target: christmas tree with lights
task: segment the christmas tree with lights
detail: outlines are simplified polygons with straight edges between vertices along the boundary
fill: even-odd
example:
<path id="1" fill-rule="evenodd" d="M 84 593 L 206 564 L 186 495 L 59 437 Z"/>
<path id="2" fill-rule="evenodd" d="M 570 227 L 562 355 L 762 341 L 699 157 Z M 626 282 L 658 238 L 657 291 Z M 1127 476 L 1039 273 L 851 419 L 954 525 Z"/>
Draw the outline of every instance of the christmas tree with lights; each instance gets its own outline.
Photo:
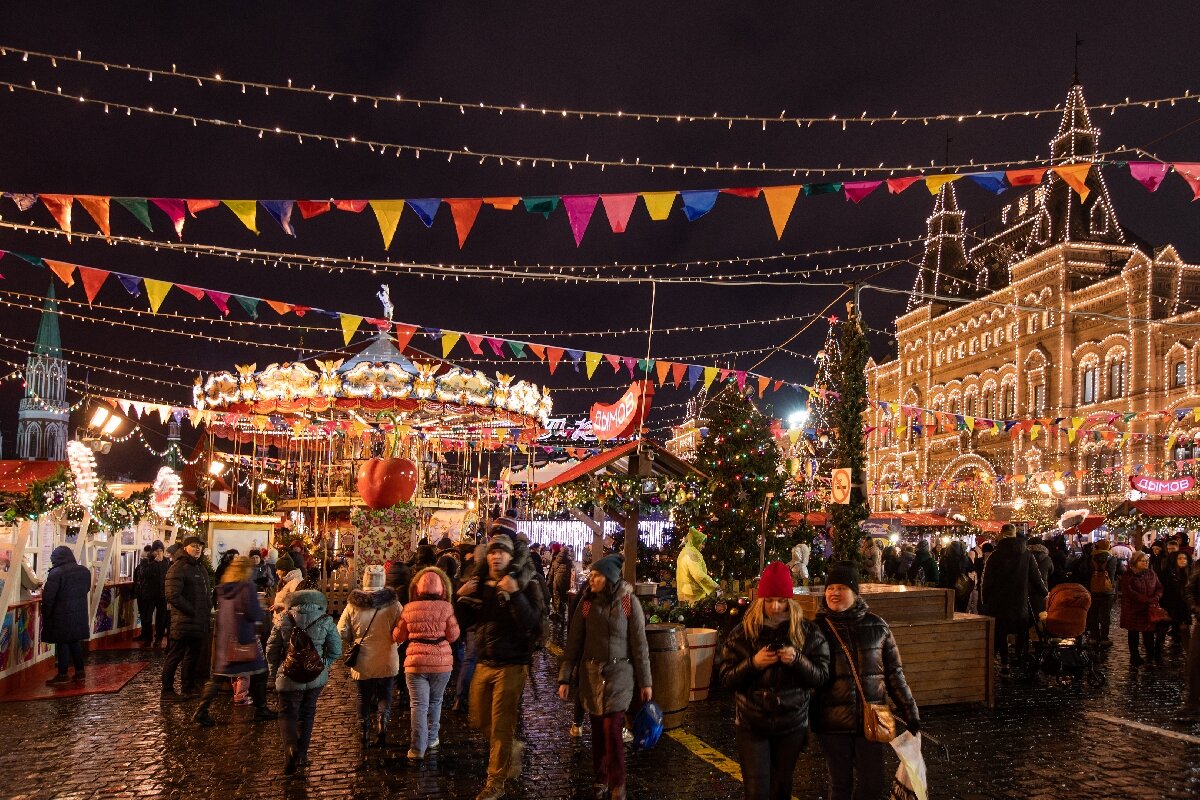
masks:
<path id="1" fill-rule="evenodd" d="M 851 469 L 853 490 L 848 504 L 830 504 L 833 532 L 833 560 L 861 560 L 860 544 L 865 535 L 859 526 L 870 514 L 866 496 L 866 453 L 864 427 L 864 415 L 868 404 L 865 368 L 869 357 L 869 345 L 852 307 L 848 307 L 850 314 L 838 327 L 840 347 L 830 366 L 835 377 L 832 416 L 836 430 L 832 456 L 836 467 Z"/>
<path id="2" fill-rule="evenodd" d="M 712 490 L 710 499 L 689 518 L 681 521 L 681 527 L 698 526 L 708 537 L 704 552 L 709 571 L 715 578 L 747 580 L 758 575 L 758 537 L 765 523 L 768 531 L 774 531 L 777 514 L 776 504 L 766 495 L 779 496 L 783 483 L 780 455 L 771 427 L 771 421 L 760 412 L 734 381 L 728 381 L 711 396 L 703 410 L 708 434 L 699 442 L 694 463 L 709 476 Z M 780 557 L 786 541 L 767 535 L 768 560 Z"/>

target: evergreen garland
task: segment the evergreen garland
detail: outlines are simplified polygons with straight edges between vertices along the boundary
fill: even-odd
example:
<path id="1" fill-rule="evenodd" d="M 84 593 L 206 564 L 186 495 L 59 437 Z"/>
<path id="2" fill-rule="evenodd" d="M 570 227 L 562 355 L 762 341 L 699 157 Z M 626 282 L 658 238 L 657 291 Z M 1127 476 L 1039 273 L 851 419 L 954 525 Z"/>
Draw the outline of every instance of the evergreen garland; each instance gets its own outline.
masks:
<path id="1" fill-rule="evenodd" d="M 850 468 L 854 485 L 865 481 L 866 467 L 866 454 L 864 430 L 864 415 L 868 406 L 866 372 L 866 364 L 869 357 L 869 345 L 851 306 L 847 319 L 840 323 L 840 350 L 833 365 L 838 396 L 834 411 L 837 434 L 833 457 L 838 468 Z M 870 514 L 864 486 L 856 486 L 852 489 L 849 504 L 831 504 L 831 519 L 833 530 L 833 560 L 862 561 L 860 543 L 865 536 L 860 525 Z"/>

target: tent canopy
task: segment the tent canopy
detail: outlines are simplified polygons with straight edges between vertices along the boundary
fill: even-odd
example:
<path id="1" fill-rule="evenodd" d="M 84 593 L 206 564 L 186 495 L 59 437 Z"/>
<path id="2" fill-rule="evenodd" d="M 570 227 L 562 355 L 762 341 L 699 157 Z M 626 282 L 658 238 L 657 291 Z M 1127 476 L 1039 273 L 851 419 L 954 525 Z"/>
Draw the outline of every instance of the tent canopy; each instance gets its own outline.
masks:
<path id="1" fill-rule="evenodd" d="M 53 476 L 58 470 L 67 466 L 67 461 L 46 461 L 2 460 L 0 464 L 0 492 L 18 493 L 27 491 L 33 482 Z"/>
<path id="2" fill-rule="evenodd" d="M 1109 516 L 1139 515 L 1152 518 L 1175 517 L 1194 517 L 1200 520 L 1200 501 L 1184 500 L 1139 500 L 1137 501 L 1127 501 L 1112 512 Z"/>
<path id="3" fill-rule="evenodd" d="M 643 454 L 650 465 L 651 475 L 677 479 L 688 478 L 701 479 L 708 477 L 692 465 L 680 459 L 652 440 L 645 439 L 631 441 L 582 461 L 537 486 L 535 492 L 555 486 L 565 484 L 587 475 L 609 472 L 624 476 L 628 475 L 629 459 L 638 452 L 638 445 L 641 444 Z"/>

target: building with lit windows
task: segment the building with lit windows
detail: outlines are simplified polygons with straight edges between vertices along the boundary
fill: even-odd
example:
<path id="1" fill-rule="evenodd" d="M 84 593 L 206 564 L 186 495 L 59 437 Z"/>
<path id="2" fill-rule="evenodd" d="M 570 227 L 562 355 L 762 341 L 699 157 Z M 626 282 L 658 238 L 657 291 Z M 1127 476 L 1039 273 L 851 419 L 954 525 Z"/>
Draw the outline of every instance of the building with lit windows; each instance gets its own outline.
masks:
<path id="1" fill-rule="evenodd" d="M 16 445 L 18 459 L 60 461 L 65 460 L 65 449 L 69 431 L 68 426 L 69 409 L 66 400 L 67 364 L 63 361 L 54 288 L 51 284 L 45 303 L 33 352 L 28 357 L 24 374 L 25 394 L 19 405 Z"/>

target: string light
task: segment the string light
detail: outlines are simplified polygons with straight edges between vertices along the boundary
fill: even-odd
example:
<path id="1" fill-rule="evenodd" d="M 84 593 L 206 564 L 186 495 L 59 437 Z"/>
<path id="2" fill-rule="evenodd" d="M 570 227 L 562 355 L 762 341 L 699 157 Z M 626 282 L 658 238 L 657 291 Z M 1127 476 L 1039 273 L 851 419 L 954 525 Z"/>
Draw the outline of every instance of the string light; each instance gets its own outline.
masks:
<path id="1" fill-rule="evenodd" d="M 734 124 L 752 126 L 765 130 L 768 125 L 803 126 L 826 125 L 846 130 L 849 125 L 868 126 L 887 123 L 927 125 L 936 122 L 963 122 L 975 120 L 1003 120 L 1052 114 L 1061 110 L 1062 106 L 1004 111 L 947 112 L 923 115 L 901 115 L 897 110 L 886 116 L 869 115 L 865 111 L 857 115 L 802 116 L 788 114 L 784 111 L 772 116 L 736 115 L 715 112 L 708 114 L 585 109 L 453 100 L 442 97 L 405 97 L 401 94 L 384 95 L 319 88 L 316 84 L 298 86 L 290 79 L 284 84 L 253 80 L 239 80 L 221 74 L 205 75 L 177 70 L 173 64 L 170 71 L 84 58 L 79 50 L 75 56 L 45 53 L 0 45 L 0 56 L 20 55 L 25 62 L 31 57 L 49 61 L 54 68 L 59 61 L 143 75 L 151 82 L 157 77 L 181 79 L 193 82 L 199 87 L 211 85 L 240 87 L 244 95 L 248 88 L 263 92 L 265 97 L 274 92 L 324 97 L 327 101 L 345 100 L 358 107 L 399 106 L 418 109 L 427 107 L 457 110 L 461 114 L 474 111 L 528 115 L 559 119 L 611 119 L 643 122 L 710 123 L 724 124 L 730 130 Z M 1200 100 L 1188 90 L 1184 94 L 1151 98 L 1133 99 L 1087 106 L 1092 110 L 1113 112 L 1126 109 L 1156 109 L 1163 105 L 1172 107 L 1178 102 Z"/>

